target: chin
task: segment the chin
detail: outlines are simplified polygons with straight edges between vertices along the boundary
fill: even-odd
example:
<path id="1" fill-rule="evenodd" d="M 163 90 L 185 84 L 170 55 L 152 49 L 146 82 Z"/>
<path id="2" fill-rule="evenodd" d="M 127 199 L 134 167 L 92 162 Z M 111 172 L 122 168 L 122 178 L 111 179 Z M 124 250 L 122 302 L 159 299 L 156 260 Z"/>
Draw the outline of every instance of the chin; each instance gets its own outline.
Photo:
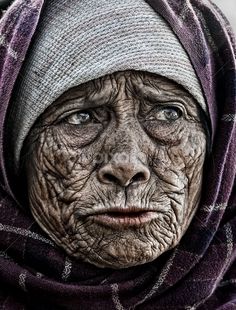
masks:
<path id="1" fill-rule="evenodd" d="M 168 250 L 173 247 L 173 242 L 170 243 L 163 239 L 158 238 L 158 240 L 152 236 L 152 233 L 147 227 L 145 231 L 129 230 L 122 231 L 105 234 L 103 236 L 102 242 L 98 243 L 99 245 L 89 248 L 83 250 L 83 253 L 73 253 L 73 256 L 77 258 L 101 268 L 123 269 L 140 265 L 154 261 L 155 259 Z M 96 241 L 92 244 L 96 244 Z"/>
<path id="2" fill-rule="evenodd" d="M 86 262 L 94 265 L 100 268 L 123 269 L 132 267 L 145 264 L 146 263 L 154 261 L 161 253 L 157 251 L 158 252 L 152 253 L 148 252 L 144 249 L 139 249 L 139 253 L 130 253 L 130 252 L 127 248 L 123 247 L 117 247 L 111 246 L 111 247 L 106 250 L 108 251 L 101 253 L 103 254 L 97 254 L 91 255 L 85 259 L 83 260 Z"/>

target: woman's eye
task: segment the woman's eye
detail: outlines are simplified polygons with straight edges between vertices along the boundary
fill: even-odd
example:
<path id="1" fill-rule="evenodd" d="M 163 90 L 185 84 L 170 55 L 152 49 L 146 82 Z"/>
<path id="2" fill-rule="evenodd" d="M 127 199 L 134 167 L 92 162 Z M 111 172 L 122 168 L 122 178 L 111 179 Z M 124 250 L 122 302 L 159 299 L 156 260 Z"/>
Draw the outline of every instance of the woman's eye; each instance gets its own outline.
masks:
<path id="1" fill-rule="evenodd" d="M 175 121 L 179 119 L 182 115 L 182 112 L 180 108 L 174 107 L 166 107 L 168 108 L 163 108 L 158 110 L 152 117 L 152 119 L 158 120 L 169 121 Z"/>
<path id="2" fill-rule="evenodd" d="M 87 124 L 92 121 L 92 116 L 90 112 L 77 112 L 73 114 L 72 114 L 66 118 L 66 122 L 73 125 L 82 125 Z"/>
<path id="3" fill-rule="evenodd" d="M 182 111 L 178 108 L 174 107 L 176 108 L 167 108 L 163 110 L 163 112 L 166 118 L 167 119 L 171 121 L 174 121 L 178 119 L 182 116 Z"/>

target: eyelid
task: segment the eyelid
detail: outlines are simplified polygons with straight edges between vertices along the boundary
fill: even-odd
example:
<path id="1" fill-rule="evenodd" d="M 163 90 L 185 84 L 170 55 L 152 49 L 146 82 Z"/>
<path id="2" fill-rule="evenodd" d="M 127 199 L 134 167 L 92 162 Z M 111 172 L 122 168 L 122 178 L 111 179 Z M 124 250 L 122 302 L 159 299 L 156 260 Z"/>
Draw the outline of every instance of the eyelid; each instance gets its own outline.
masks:
<path id="1" fill-rule="evenodd" d="M 80 98 L 74 97 L 76 98 L 72 98 L 65 100 L 61 100 L 57 102 L 55 102 L 55 104 L 51 106 L 48 112 L 48 114 L 51 118 L 51 123 L 55 123 L 60 122 L 63 118 L 68 116 L 71 114 L 84 111 L 91 110 L 101 106 L 96 105 L 95 104 L 89 101 L 84 98 Z"/>
<path id="2" fill-rule="evenodd" d="M 193 119 L 197 119 L 196 111 L 195 113 L 193 110 L 193 106 L 198 106 L 198 103 L 192 98 L 188 96 L 187 95 L 182 97 L 178 96 L 177 95 L 174 99 L 173 96 L 174 95 L 170 96 L 166 96 L 162 98 L 161 97 L 159 98 L 151 97 L 145 98 L 145 104 L 146 104 L 151 107 L 155 105 L 175 105 L 180 108 L 182 108 L 183 114 L 187 118 Z"/>
<path id="3" fill-rule="evenodd" d="M 174 102 L 172 103 L 168 101 L 168 102 L 163 103 L 159 103 L 154 106 L 150 111 L 149 113 L 151 113 L 153 110 L 157 109 L 161 111 L 161 110 L 171 108 L 177 108 L 181 110 L 183 116 L 189 115 L 187 113 L 187 112 L 186 108 L 181 104 Z"/>
<path id="4" fill-rule="evenodd" d="M 63 122 L 67 119 L 75 114 L 85 113 L 89 114 L 92 119 L 97 122 L 102 122 L 101 118 L 102 119 L 104 120 L 104 117 L 101 117 L 99 114 L 99 110 L 102 108 L 100 107 L 94 107 L 96 108 L 78 109 L 79 108 L 72 109 L 61 114 L 60 115 L 55 121 L 54 123 L 58 124 L 59 123 Z M 109 109 L 108 110 L 106 106 L 107 113 Z"/>
<path id="5" fill-rule="evenodd" d="M 73 114 L 80 113 L 91 113 L 90 109 L 82 109 L 74 108 L 74 109 L 67 111 L 61 114 L 55 119 L 54 123 L 59 123 L 66 119 L 67 118 L 73 115 Z"/>

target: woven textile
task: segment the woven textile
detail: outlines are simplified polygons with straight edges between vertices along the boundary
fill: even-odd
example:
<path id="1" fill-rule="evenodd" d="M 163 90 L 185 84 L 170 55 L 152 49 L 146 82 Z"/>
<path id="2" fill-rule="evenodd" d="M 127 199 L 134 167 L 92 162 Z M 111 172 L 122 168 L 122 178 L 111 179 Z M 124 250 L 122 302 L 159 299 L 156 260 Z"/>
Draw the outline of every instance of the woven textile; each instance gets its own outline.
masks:
<path id="1" fill-rule="evenodd" d="M 15 179 L 7 179 L 6 164 L 11 158 L 5 156 L 8 138 L 4 130 L 6 112 L 16 79 L 21 80 L 19 72 L 23 58 L 31 53 L 26 54 L 39 18 L 44 0 L 16 0 L 0 22 L 0 107 L 1 183 L 0 224 L 0 304 L 3 309 L 101 309 L 106 310 L 143 309 L 147 310 L 152 309 L 212 309 L 230 310 L 236 308 L 236 187 L 235 183 L 236 167 L 236 71 L 235 44 L 230 27 L 216 7 L 206 0 L 151 0 L 147 1 L 169 24 L 178 37 L 189 56 L 195 69 L 205 95 L 211 119 L 212 139 L 211 155 L 205 167 L 202 199 L 197 212 L 189 228 L 176 248 L 162 255 L 155 262 L 123 270 L 101 269 L 69 258 L 42 232 L 29 213 L 20 209 L 9 186 Z"/>
<path id="2" fill-rule="evenodd" d="M 115 72 L 130 69 L 141 70 L 159 74 L 172 79 L 186 88 L 202 106 L 206 110 L 205 102 L 193 68 L 185 51 L 169 26 L 154 11 L 145 1 L 125 0 L 98 1 L 94 0 L 71 1 L 63 0 L 48 0 L 46 4 L 30 54 L 21 73 L 24 78 L 20 80 L 20 85 L 16 92 L 11 114 L 13 127 L 11 131 L 14 146 L 15 162 L 19 164 L 19 156 L 23 141 L 38 116 L 56 99 L 64 92 L 70 88 L 101 76 Z M 96 6 L 96 10 L 91 9 Z"/>

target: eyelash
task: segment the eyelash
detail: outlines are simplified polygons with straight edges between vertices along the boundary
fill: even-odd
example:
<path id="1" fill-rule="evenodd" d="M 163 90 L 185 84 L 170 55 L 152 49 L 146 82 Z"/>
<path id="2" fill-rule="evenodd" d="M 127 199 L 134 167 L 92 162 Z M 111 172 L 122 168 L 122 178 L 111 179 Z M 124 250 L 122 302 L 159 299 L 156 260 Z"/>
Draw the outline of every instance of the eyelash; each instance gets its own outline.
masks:
<path id="1" fill-rule="evenodd" d="M 80 114 L 87 114 L 89 115 L 89 119 L 87 123 L 85 119 L 85 121 L 84 125 L 89 124 L 99 124 L 104 125 L 110 120 L 111 114 L 110 116 L 111 113 L 107 107 L 100 107 L 98 108 L 90 109 L 73 111 L 72 113 L 67 113 L 66 117 L 65 115 L 61 117 L 59 123 L 65 124 L 66 123 L 70 125 L 81 126 L 79 125 L 83 126 L 83 121 L 81 124 L 77 124 L 73 124 L 73 116 L 76 118 L 77 115 Z M 71 117 L 72 122 L 70 124 L 69 120 Z M 75 123 L 76 123 L 76 119 L 75 121 Z"/>
<path id="2" fill-rule="evenodd" d="M 174 110 L 179 114 L 179 118 L 177 120 L 173 120 L 173 121 L 177 121 L 180 118 L 185 117 L 186 113 L 185 109 L 181 106 L 172 104 L 172 105 L 163 105 L 158 104 L 160 105 L 156 105 L 149 110 L 144 111 L 140 114 L 140 118 L 146 120 L 146 121 L 149 120 L 151 121 L 152 119 L 161 122 L 161 121 L 166 122 L 169 120 L 168 119 L 164 120 L 161 120 L 155 119 L 154 114 L 160 113 L 165 111 L 166 110 Z M 171 120 L 168 121 L 171 122 Z"/>
<path id="3" fill-rule="evenodd" d="M 152 116 L 150 115 L 156 113 L 160 112 L 164 112 L 164 110 L 171 109 L 175 110 L 179 115 L 180 115 L 178 119 L 172 121 L 178 121 L 177 120 L 185 115 L 185 112 L 183 108 L 178 105 L 178 106 L 173 104 L 171 105 L 163 105 L 158 104 L 160 105 L 155 105 L 151 110 L 141 114 L 141 118 L 145 120 L 152 120 L 147 116 Z M 76 110 L 68 112 L 59 117 L 59 119 L 55 122 L 56 124 L 65 123 L 69 120 L 68 119 L 74 115 L 83 113 L 85 114 L 89 114 L 90 118 L 91 121 L 95 122 L 99 122 L 99 119 L 98 114 L 96 118 L 96 111 L 100 111 L 97 109 L 101 109 L 101 106 L 100 108 L 83 110 Z M 168 119 L 164 120 L 159 120 L 159 122 L 163 121 L 164 122 L 168 122 Z M 111 110 L 109 112 L 107 108 L 105 108 L 106 112 L 110 114 Z M 155 120 L 155 118 L 153 115 L 153 120 Z M 169 120 L 170 123 L 171 121 L 172 120 Z"/>

